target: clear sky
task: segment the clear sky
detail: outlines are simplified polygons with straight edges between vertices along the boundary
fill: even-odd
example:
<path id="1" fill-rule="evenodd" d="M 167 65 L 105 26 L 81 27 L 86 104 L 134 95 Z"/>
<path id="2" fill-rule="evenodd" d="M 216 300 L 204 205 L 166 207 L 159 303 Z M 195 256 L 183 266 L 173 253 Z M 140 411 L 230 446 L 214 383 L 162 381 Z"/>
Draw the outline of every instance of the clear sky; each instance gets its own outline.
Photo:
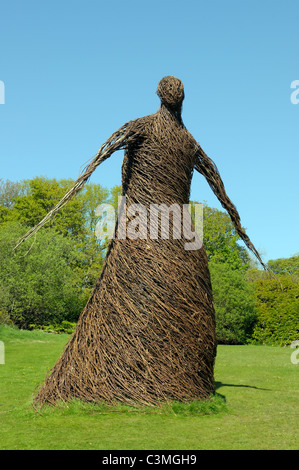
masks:
<path id="1" fill-rule="evenodd" d="M 175 75 L 183 81 L 185 88 L 183 118 L 185 125 L 218 167 L 228 194 L 240 213 L 242 224 L 264 260 L 287 257 L 299 252 L 298 188 L 299 174 L 299 104 L 291 103 L 291 83 L 299 78 L 299 2 L 295 0 L 210 0 L 153 0 L 149 1 L 54 0 L 50 2 L 33 0 L 2 0 L 0 6 L 0 79 L 5 85 L 5 103 L 0 105 L 0 136 L 1 178 L 16 181 L 41 176 L 52 178 L 77 178 L 82 165 L 93 156 L 104 141 L 126 121 L 156 112 L 159 106 L 156 88 L 159 81 L 164 75 Z M 120 171 L 123 154 L 119 151 L 97 169 L 90 180 L 110 188 L 121 182 Z M 217 208 L 222 208 L 201 174 L 194 174 L 190 198 Z"/>

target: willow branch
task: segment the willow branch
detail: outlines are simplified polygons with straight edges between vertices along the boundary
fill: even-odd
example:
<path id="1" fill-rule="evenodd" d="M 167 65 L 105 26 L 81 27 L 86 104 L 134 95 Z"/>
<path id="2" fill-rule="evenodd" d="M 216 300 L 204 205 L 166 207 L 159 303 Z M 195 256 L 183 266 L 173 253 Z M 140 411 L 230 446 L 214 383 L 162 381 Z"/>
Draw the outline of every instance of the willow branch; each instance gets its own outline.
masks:
<path id="1" fill-rule="evenodd" d="M 222 179 L 214 162 L 208 157 L 198 143 L 197 146 L 197 160 L 195 166 L 196 170 L 203 175 L 221 204 L 228 213 L 239 236 L 265 269 L 273 275 L 275 275 L 268 265 L 263 262 L 260 255 L 241 225 L 239 213 L 227 194 Z"/>
<path id="2" fill-rule="evenodd" d="M 136 120 L 134 121 L 130 121 L 125 124 L 110 137 L 101 147 L 93 159 L 82 171 L 80 176 L 59 202 L 55 205 L 39 223 L 33 227 L 22 237 L 18 240 L 16 246 L 14 247 L 14 251 L 24 242 L 29 239 L 35 234 L 63 207 L 79 193 L 97 167 L 104 161 L 110 157 L 112 153 L 123 148 L 133 139 L 136 134 L 136 131 L 142 129 L 142 124 L 141 120 Z"/>

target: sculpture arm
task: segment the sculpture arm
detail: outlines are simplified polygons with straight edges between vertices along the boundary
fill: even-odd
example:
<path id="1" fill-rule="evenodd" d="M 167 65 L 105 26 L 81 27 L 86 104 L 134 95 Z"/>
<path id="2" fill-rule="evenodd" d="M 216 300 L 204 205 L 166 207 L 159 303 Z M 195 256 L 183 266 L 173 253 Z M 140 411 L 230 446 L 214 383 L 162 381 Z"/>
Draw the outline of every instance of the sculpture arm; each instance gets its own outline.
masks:
<path id="1" fill-rule="evenodd" d="M 140 135 L 144 126 L 142 118 L 133 121 L 129 121 L 112 134 L 100 148 L 95 156 L 89 164 L 84 168 L 76 181 L 63 197 L 40 222 L 36 226 L 32 228 L 22 237 L 18 241 L 14 249 L 15 250 L 22 243 L 38 231 L 44 225 L 81 190 L 94 171 L 100 164 L 111 156 L 114 152 L 123 148 L 130 142 Z"/>
<path id="2" fill-rule="evenodd" d="M 263 262 L 258 252 L 245 232 L 241 225 L 239 214 L 235 206 L 227 195 L 222 179 L 215 164 L 205 153 L 197 142 L 195 169 L 205 177 L 209 185 L 217 197 L 221 204 L 228 213 L 238 234 L 247 246 L 254 254 L 265 270 L 271 271 L 269 267 Z"/>

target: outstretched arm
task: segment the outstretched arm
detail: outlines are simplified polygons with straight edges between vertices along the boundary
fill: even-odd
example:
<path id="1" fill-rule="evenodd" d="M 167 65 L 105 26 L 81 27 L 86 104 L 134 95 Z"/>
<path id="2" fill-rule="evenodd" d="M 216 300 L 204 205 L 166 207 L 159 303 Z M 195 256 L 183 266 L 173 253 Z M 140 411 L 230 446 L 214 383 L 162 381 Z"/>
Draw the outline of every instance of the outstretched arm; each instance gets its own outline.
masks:
<path id="1" fill-rule="evenodd" d="M 246 245 L 254 254 L 262 265 L 264 269 L 271 271 L 269 267 L 263 262 L 258 252 L 241 226 L 240 217 L 236 208 L 227 195 L 225 189 L 222 179 L 214 162 L 208 157 L 198 143 L 197 146 L 196 161 L 195 166 L 196 170 L 204 176 L 213 191 L 222 205 L 228 213 L 240 238 L 243 240 Z"/>
<path id="2" fill-rule="evenodd" d="M 19 239 L 14 249 L 15 250 L 22 243 L 34 234 L 44 225 L 65 205 L 81 190 L 96 168 L 104 161 L 111 156 L 114 152 L 123 148 L 141 133 L 144 126 L 143 119 L 141 118 L 133 121 L 130 121 L 125 124 L 109 137 L 109 138 L 101 147 L 93 159 L 83 170 L 77 180 L 64 196 L 38 224 L 27 232 L 23 237 Z"/>

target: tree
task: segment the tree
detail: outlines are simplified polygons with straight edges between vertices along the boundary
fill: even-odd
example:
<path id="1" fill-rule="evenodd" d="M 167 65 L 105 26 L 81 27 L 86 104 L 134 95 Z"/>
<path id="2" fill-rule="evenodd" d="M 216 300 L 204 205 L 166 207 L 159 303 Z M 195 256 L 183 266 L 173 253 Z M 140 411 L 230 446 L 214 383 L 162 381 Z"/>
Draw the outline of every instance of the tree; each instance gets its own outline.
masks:
<path id="1" fill-rule="evenodd" d="M 100 273 L 106 249 L 106 244 L 96 238 L 95 227 L 97 222 L 96 209 L 98 205 L 108 201 L 109 191 L 100 185 L 88 183 L 76 199 L 69 203 L 47 226 L 53 228 L 62 235 L 71 239 L 80 253 L 80 266 L 83 271 L 82 280 L 84 289 L 91 289 Z M 16 221 L 22 224 L 24 233 L 44 217 L 63 196 L 72 183 L 69 179 L 62 180 L 50 179 L 42 177 L 35 178 L 12 184 L 20 190 L 13 200 L 9 201 L 9 192 L 6 193 L 6 206 L 0 204 L 0 223 L 4 224 L 10 221 Z"/>
<path id="2" fill-rule="evenodd" d="M 257 314 L 255 306 L 254 290 L 253 286 L 249 284 L 247 271 L 251 263 L 251 259 L 246 248 L 239 245 L 240 238 L 228 214 L 217 209 L 208 206 L 204 203 L 203 210 L 203 243 L 209 260 L 209 264 L 215 308 L 216 320 L 216 334 L 218 343 L 231 344 L 244 344 L 250 339 L 256 319 Z M 259 274 L 265 272 L 256 270 Z M 191 206 L 195 205 L 192 201 Z"/>
<path id="3" fill-rule="evenodd" d="M 278 277 L 283 287 L 283 290 L 275 279 L 261 279 L 254 282 L 256 298 L 257 314 L 257 322 L 254 329 L 253 335 L 253 339 L 259 342 L 266 343 L 273 343 L 281 345 L 289 344 L 293 341 L 298 340 L 299 336 L 299 280 L 289 275 L 281 274 Z"/>
<path id="4" fill-rule="evenodd" d="M 17 182 L 13 182 L 9 180 L 4 181 L 3 179 L 0 179 L 0 206 L 2 206 L 8 209 L 10 209 L 14 206 L 14 202 L 15 198 L 21 195 L 23 195 L 23 188 L 21 183 Z"/>
<path id="5" fill-rule="evenodd" d="M 16 325 L 26 329 L 30 324 L 45 325 L 52 323 L 59 323 L 63 320 L 76 321 L 86 301 L 86 296 L 82 290 L 80 272 L 77 267 L 80 263 L 80 254 L 70 239 L 63 236 L 53 229 L 49 228 L 40 233 L 34 244 L 28 243 L 21 246 L 17 254 L 13 255 L 13 248 L 16 236 L 21 236 L 23 228 L 19 223 L 11 222 L 1 227 L 0 236 L 0 310 L 6 310 Z"/>
<path id="6" fill-rule="evenodd" d="M 274 260 L 270 260 L 268 264 L 275 273 L 280 274 L 289 274 L 297 276 L 299 276 L 299 254 L 297 254 L 289 258 L 282 258 Z"/>
<path id="7" fill-rule="evenodd" d="M 253 328 L 256 321 L 256 312 L 253 286 L 249 284 L 246 278 L 246 269 L 235 269 L 230 264 L 211 261 L 209 264 L 211 276 L 216 317 L 216 334 L 218 342 L 224 344 L 245 344 L 250 338 L 253 332 Z"/>
<path id="8" fill-rule="evenodd" d="M 73 180 L 62 180 L 50 179 L 43 177 L 36 177 L 29 180 L 25 180 L 20 183 L 24 193 L 14 198 L 14 205 L 7 215 L 7 220 L 15 220 L 26 226 L 32 227 L 42 219 L 63 196 Z M 84 237 L 84 216 L 82 203 L 77 198 L 61 211 L 49 226 L 53 227 L 64 235 L 69 235 L 74 239 L 79 239 Z"/>
<path id="9" fill-rule="evenodd" d="M 212 261 L 216 263 L 225 263 L 229 265 L 231 269 L 239 269 L 249 265 L 250 259 L 247 249 L 239 244 L 240 238 L 228 214 L 217 209 L 209 207 L 205 202 L 203 208 L 203 242 L 208 258 L 209 262 Z M 193 207 L 196 202 L 191 201 L 191 214 L 193 217 Z"/>
<path id="10" fill-rule="evenodd" d="M 119 185 L 117 185 L 112 188 L 111 188 L 110 192 L 109 203 L 114 206 L 114 207 L 117 212 L 118 203 L 118 199 L 121 195 L 121 186 Z"/>
<path id="11" fill-rule="evenodd" d="M 30 323 L 47 324 L 51 322 L 77 318 L 81 308 L 82 299 L 87 299 L 101 271 L 107 245 L 105 241 L 97 239 L 96 226 L 98 219 L 96 209 L 100 204 L 109 202 L 117 206 L 118 187 L 113 188 L 111 193 L 99 184 L 87 184 L 75 200 L 71 201 L 37 236 L 30 250 L 30 243 L 23 247 L 23 255 L 18 251 L 14 258 L 12 249 L 19 237 L 48 212 L 65 193 L 73 180 L 60 180 L 37 177 L 19 183 L 7 182 L 0 187 L 0 196 L 2 203 L 0 207 L 0 223 L 2 240 L 0 286 L 0 308 L 8 310 L 17 324 L 24 327 Z M 68 267 L 64 272 L 69 274 L 70 283 L 60 269 L 66 259 Z M 25 281 L 25 272 L 29 280 Z M 61 260 L 57 257 L 61 252 Z M 28 256 L 24 254 L 29 250 Z M 72 272 L 68 272 L 71 266 Z"/>
<path id="12" fill-rule="evenodd" d="M 253 340 L 258 342 L 267 343 L 273 343 L 283 345 L 291 343 L 299 338 L 299 256 L 295 255 L 289 258 L 282 258 L 269 261 L 268 264 L 276 275 L 276 279 L 272 278 L 265 272 L 255 269 L 248 270 L 247 274 L 247 278 L 254 288 L 257 313 L 257 321 L 254 328 L 253 335 Z"/>
<path id="13" fill-rule="evenodd" d="M 97 238 L 96 233 L 96 226 L 98 219 L 96 210 L 99 205 L 105 203 L 109 202 L 109 191 L 98 184 L 88 184 L 78 196 L 78 200 L 82 208 L 83 214 L 84 226 L 83 235 L 77 243 L 78 248 L 84 255 L 83 270 L 84 268 L 84 276 L 83 285 L 85 289 L 91 289 L 94 285 L 101 271 L 103 262 L 105 255 L 107 246 L 106 242 Z"/>
<path id="14" fill-rule="evenodd" d="M 240 238 L 228 214 L 217 209 L 209 207 L 205 203 L 203 212 L 204 216 L 203 223 L 204 244 L 208 257 L 209 261 L 212 260 L 217 263 L 228 263 L 232 269 L 237 269 L 249 263 L 249 255 L 245 247 L 239 245 Z"/>

